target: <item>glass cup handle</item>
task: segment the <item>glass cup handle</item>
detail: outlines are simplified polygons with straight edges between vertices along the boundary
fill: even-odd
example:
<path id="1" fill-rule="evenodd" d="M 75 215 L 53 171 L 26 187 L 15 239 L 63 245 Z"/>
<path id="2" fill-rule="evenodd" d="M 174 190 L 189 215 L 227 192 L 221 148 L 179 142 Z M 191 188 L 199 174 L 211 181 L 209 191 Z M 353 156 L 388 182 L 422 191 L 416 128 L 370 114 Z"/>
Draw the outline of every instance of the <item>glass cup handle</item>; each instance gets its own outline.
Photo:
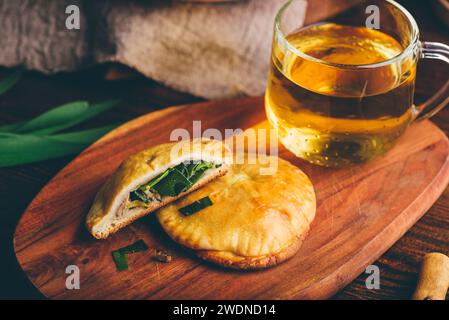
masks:
<path id="1" fill-rule="evenodd" d="M 417 107 L 417 116 L 416 120 L 420 120 L 430 118 L 438 112 L 443 108 L 449 103 L 449 79 L 442 88 L 430 98 L 425 102 Z M 449 64 L 449 46 L 445 44 L 434 42 L 421 42 L 421 58 L 436 59 L 444 61 Z"/>

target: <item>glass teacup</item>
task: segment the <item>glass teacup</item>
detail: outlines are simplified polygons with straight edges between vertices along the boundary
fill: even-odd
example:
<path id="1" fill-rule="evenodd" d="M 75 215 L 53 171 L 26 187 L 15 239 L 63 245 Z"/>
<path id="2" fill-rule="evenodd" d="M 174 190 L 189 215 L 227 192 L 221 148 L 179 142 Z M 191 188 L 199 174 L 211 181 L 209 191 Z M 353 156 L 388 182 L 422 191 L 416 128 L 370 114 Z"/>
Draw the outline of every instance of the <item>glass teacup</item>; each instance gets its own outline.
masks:
<path id="1" fill-rule="evenodd" d="M 426 103 L 416 106 L 413 102 L 417 62 L 422 58 L 439 59 L 449 63 L 449 45 L 420 41 L 417 24 L 409 12 L 396 2 L 388 0 L 364 1 L 329 22 L 324 22 L 298 27 L 303 23 L 294 17 L 303 9 L 303 0 L 290 0 L 280 9 L 275 22 L 271 66 L 265 101 L 266 112 L 270 123 L 276 130 L 282 144 L 297 156 L 317 165 L 336 167 L 358 163 L 373 159 L 389 150 L 413 121 L 432 116 L 449 102 L 448 84 Z"/>

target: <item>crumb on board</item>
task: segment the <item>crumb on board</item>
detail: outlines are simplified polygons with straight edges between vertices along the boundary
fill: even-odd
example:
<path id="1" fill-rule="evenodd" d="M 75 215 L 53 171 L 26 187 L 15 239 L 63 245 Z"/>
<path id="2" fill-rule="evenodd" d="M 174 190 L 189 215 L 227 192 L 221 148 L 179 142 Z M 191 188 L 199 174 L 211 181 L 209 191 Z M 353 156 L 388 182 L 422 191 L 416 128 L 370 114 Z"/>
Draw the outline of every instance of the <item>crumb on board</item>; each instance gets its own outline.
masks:
<path id="1" fill-rule="evenodd" d="M 152 259 L 161 262 L 168 263 L 172 261 L 172 256 L 166 251 L 157 249 L 153 249 L 152 255 Z"/>

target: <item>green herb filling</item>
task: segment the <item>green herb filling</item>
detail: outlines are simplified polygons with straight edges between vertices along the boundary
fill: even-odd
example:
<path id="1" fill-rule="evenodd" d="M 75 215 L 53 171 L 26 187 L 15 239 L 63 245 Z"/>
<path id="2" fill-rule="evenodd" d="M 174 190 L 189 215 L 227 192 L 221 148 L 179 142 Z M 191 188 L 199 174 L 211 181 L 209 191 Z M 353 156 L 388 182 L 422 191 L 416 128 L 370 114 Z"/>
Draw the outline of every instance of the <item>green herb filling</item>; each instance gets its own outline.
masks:
<path id="1" fill-rule="evenodd" d="M 215 165 L 212 163 L 204 161 L 189 161 L 191 162 L 182 163 L 165 171 L 146 184 L 141 186 L 130 194 L 130 202 L 127 207 L 130 209 L 137 207 L 147 207 L 149 202 L 156 200 L 160 202 L 160 197 L 169 196 L 176 196 L 186 191 L 202 177 L 206 171 L 212 168 L 219 168 L 222 164 Z"/>
<path id="2" fill-rule="evenodd" d="M 205 208 L 213 205 L 213 203 L 210 198 L 207 196 L 205 197 L 200 199 L 186 206 L 179 209 L 179 210 L 183 215 L 188 216 L 193 214 Z"/>

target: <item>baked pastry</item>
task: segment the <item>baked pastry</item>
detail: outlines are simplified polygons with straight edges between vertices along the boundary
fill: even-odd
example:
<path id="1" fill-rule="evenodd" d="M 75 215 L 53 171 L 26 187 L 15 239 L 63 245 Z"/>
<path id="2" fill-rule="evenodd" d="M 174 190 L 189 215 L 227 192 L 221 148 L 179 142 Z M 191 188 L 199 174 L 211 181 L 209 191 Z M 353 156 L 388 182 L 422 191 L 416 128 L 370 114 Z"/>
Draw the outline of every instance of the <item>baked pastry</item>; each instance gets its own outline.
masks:
<path id="1" fill-rule="evenodd" d="M 246 269 L 255 269 L 273 266 L 293 256 L 299 249 L 315 216 L 316 202 L 313 186 L 307 176 L 298 168 L 281 158 L 268 157 L 272 164 L 277 161 L 277 170 L 271 175 L 262 175 L 263 169 L 268 165 L 266 159 L 255 164 L 239 164 L 231 165 L 227 174 L 198 190 L 159 210 L 157 216 L 161 225 L 171 238 L 182 245 L 193 250 L 200 258 L 228 267 Z M 204 199 L 210 199 L 208 205 L 193 213 L 183 214 L 184 209 Z"/>
<path id="2" fill-rule="evenodd" d="M 95 238 L 102 239 L 113 233 L 137 219 L 197 189 L 217 177 L 224 175 L 227 170 L 226 158 L 227 154 L 225 145 L 220 141 L 205 139 L 197 139 L 182 142 L 162 144 L 140 152 L 125 159 L 116 171 L 105 183 L 98 192 L 86 219 L 87 228 Z"/>

